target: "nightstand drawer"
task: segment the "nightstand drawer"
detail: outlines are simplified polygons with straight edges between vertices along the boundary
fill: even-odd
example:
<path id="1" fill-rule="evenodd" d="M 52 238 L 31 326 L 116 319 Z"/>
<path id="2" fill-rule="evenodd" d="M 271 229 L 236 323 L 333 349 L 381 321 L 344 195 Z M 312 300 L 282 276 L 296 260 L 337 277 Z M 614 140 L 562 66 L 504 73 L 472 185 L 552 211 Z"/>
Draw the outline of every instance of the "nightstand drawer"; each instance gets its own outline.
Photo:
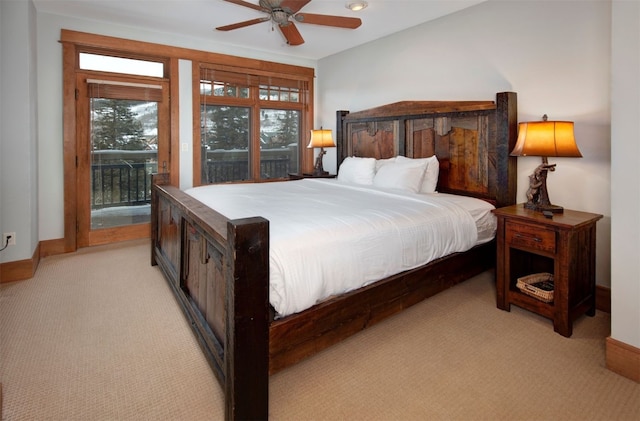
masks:
<path id="1" fill-rule="evenodd" d="M 556 232 L 552 230 L 546 229 L 544 227 L 532 225 L 515 223 L 507 221 L 506 226 L 506 240 L 509 245 L 538 250 L 550 253 L 556 253 Z"/>

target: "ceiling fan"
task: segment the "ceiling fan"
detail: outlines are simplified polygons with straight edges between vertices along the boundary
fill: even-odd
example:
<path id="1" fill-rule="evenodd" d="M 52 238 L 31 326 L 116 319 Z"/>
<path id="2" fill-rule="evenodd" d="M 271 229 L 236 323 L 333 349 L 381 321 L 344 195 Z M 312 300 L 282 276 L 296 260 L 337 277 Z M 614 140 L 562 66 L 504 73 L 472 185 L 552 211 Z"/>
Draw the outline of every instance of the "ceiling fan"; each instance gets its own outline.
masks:
<path id="1" fill-rule="evenodd" d="M 355 18 L 320 14 L 304 13 L 297 13 L 312 0 L 260 0 L 258 5 L 242 0 L 223 0 L 225 1 L 267 13 L 268 16 L 249 20 L 229 25 L 218 27 L 216 29 L 222 31 L 228 31 L 268 21 L 271 21 L 278 26 L 281 32 L 289 45 L 294 46 L 303 44 L 304 40 L 294 23 L 305 23 L 343 28 L 354 29 L 361 25 L 361 19 Z"/>

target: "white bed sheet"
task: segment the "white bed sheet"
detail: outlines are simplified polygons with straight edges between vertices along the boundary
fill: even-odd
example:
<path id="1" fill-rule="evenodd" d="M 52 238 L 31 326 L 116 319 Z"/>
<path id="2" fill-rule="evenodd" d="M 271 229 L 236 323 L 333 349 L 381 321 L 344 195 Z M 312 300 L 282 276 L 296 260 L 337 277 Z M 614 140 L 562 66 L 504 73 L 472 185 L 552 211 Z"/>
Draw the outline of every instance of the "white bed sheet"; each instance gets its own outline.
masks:
<path id="1" fill-rule="evenodd" d="M 497 226 L 497 219 L 491 211 L 496 208 L 486 201 L 470 197 L 465 196 L 440 193 L 434 193 L 431 195 L 437 195 L 461 207 L 467 211 L 474 220 L 476 226 L 478 238 L 477 237 L 476 245 L 482 244 L 490 241 L 495 238 Z"/>
<path id="2" fill-rule="evenodd" d="M 481 200 L 445 194 L 418 194 L 343 183 L 327 179 L 305 179 L 295 181 L 249 184 L 231 184 L 203 186 L 186 190 L 188 194 L 231 219 L 259 216 L 269 219 L 270 241 L 270 301 L 280 317 L 304 310 L 331 296 L 352 290 L 397 273 L 417 267 L 452 253 L 466 251 L 478 243 L 490 240 L 495 233 L 495 222 L 491 230 L 490 221 L 496 220 L 491 212 L 492 206 Z"/>

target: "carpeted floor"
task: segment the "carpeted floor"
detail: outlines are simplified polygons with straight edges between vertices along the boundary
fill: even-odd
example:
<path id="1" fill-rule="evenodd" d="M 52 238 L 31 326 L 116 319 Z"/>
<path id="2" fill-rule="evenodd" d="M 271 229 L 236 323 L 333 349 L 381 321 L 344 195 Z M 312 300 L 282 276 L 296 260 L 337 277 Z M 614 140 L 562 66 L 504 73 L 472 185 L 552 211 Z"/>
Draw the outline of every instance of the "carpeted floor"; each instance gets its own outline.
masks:
<path id="1" fill-rule="evenodd" d="M 640 385 L 607 370 L 604 365 L 604 341 L 609 332 L 609 314 L 598 312 L 595 318 L 581 317 L 576 323 L 571 339 L 555 334 L 550 321 L 513 306 L 511 313 L 496 309 L 493 273 L 485 273 L 457 286 L 270 378 L 270 417 L 279 420 L 640 420 Z M 2 420 L 218 420 L 224 417 L 223 395 L 180 310 L 158 269 L 150 266 L 148 241 L 137 241 L 79 250 L 72 254 L 43 258 L 34 279 L 0 285 L 0 380 L 3 396 Z"/>

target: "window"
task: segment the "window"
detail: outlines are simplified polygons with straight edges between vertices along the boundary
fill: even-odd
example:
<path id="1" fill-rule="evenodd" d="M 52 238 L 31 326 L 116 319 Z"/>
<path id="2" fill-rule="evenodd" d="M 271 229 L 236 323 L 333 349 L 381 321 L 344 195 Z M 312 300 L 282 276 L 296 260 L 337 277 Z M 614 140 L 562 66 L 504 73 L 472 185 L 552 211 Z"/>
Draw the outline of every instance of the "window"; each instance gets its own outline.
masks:
<path id="1" fill-rule="evenodd" d="M 238 71 L 219 70 L 214 67 L 202 66 L 200 70 L 199 91 L 200 111 L 199 144 L 197 148 L 200 152 L 199 167 L 200 183 L 195 180 L 194 184 L 205 184 L 228 182 L 280 179 L 287 177 L 289 173 L 298 172 L 302 169 L 304 140 L 302 134 L 310 130 L 307 122 L 311 113 L 307 104 L 309 82 L 300 78 L 252 74 L 252 70 Z"/>
<path id="2" fill-rule="evenodd" d="M 82 53 L 79 54 L 79 67 L 83 70 L 87 70 L 111 72 L 143 76 L 160 77 L 164 77 L 164 63 L 146 60 L 142 60 L 112 56 L 102 54 Z"/>

